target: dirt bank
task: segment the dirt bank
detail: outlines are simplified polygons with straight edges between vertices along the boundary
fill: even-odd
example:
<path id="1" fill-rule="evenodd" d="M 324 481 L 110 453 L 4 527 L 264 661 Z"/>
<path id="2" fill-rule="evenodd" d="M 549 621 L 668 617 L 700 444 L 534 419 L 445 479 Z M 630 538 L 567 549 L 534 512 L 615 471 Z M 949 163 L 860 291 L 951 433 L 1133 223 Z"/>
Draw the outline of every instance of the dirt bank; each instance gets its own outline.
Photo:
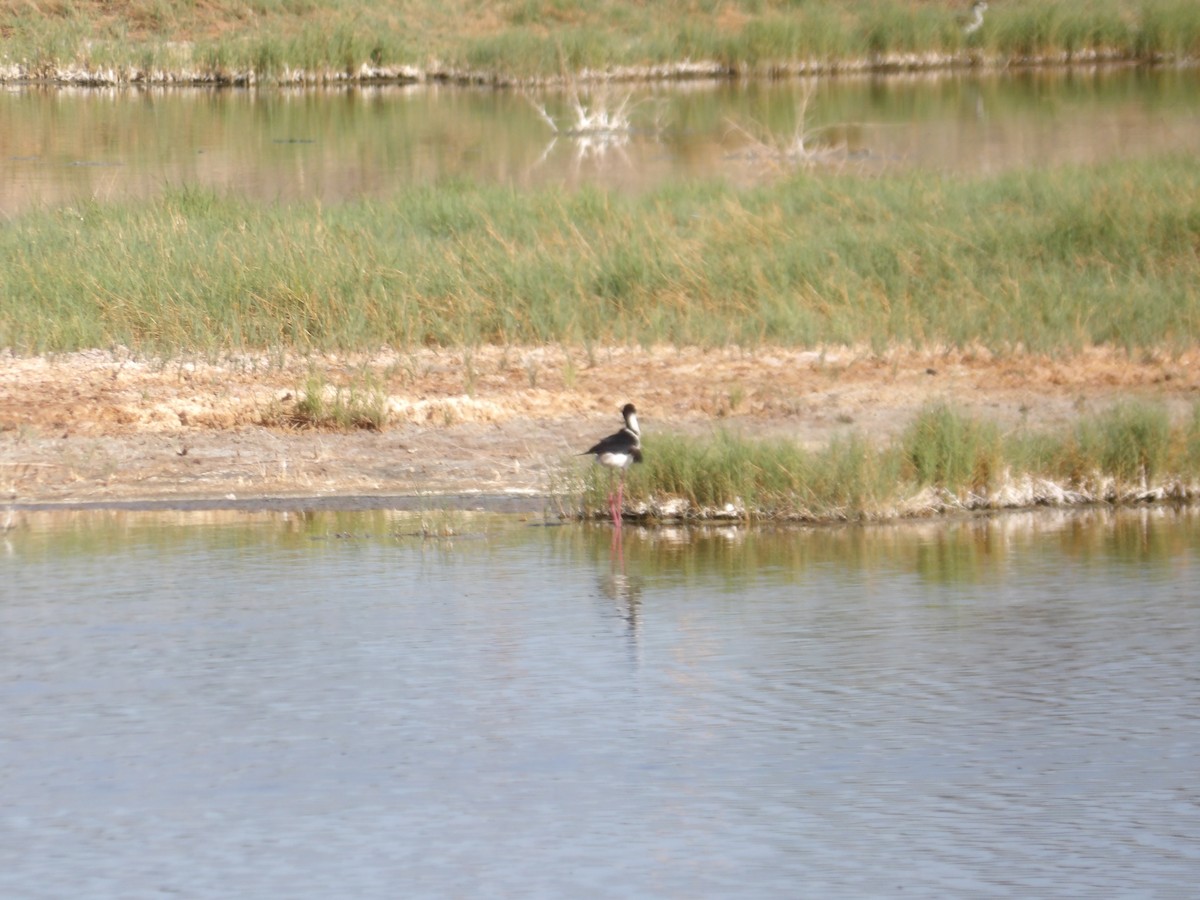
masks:
<path id="1" fill-rule="evenodd" d="M 619 425 L 619 407 L 629 399 L 639 405 L 643 429 L 705 433 L 719 423 L 751 435 L 784 435 L 814 446 L 847 429 L 883 439 L 904 427 L 923 404 L 939 398 L 1007 426 L 1026 421 L 1052 427 L 1131 395 L 1162 400 L 1181 416 L 1200 395 L 1200 353 L 1140 360 L 1110 350 L 1093 350 L 1062 360 L 958 351 L 877 353 L 844 348 L 826 351 L 659 349 L 482 348 L 470 352 L 425 350 L 352 358 L 233 357 L 217 361 L 186 358 L 152 361 L 124 352 L 91 351 L 51 357 L 0 356 L 0 491 L 20 504 L 265 498 L 435 493 L 540 494 L 569 466 L 587 464 L 573 455 Z M 385 430 L 342 433 L 265 424 L 290 408 L 312 372 L 331 385 L 374 383 L 386 394 L 389 422 Z"/>

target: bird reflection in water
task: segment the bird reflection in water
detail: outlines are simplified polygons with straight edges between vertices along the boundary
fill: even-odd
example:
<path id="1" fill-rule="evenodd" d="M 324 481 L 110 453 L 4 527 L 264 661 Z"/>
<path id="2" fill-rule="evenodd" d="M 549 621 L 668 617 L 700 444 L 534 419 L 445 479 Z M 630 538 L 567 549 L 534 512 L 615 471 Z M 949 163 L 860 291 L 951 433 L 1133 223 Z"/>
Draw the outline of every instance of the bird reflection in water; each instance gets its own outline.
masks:
<path id="1" fill-rule="evenodd" d="M 623 538 L 624 528 L 617 528 L 613 530 L 610 547 L 610 566 L 608 572 L 602 572 L 598 578 L 598 584 L 601 594 L 612 601 L 619 616 L 625 623 L 630 640 L 636 641 L 639 632 L 641 597 L 643 588 L 640 576 L 628 574 L 624 557 Z"/>

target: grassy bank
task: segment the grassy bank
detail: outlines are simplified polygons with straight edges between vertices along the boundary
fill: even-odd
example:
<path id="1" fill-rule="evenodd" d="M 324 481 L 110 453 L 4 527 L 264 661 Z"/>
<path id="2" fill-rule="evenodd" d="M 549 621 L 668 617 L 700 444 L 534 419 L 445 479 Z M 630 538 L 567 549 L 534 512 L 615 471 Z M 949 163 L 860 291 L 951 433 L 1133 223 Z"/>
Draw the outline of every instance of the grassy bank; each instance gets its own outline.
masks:
<path id="1" fill-rule="evenodd" d="M 633 197 L 596 190 L 523 192 L 458 182 L 403 189 L 389 199 L 330 207 L 257 205 L 199 190 L 178 190 L 148 202 L 85 205 L 24 215 L 0 227 L 0 345 L 24 353 L 121 345 L 160 354 L 244 349 L 365 350 L 389 346 L 568 343 L 859 345 L 981 345 L 994 349 L 1061 350 L 1105 343 L 1131 349 L 1185 347 L 1200 338 L 1200 167 L 1194 158 L 1182 157 L 953 180 L 921 173 L 882 177 L 802 172 L 766 188 L 738 189 L 719 183 L 691 183 Z"/>
<path id="2" fill-rule="evenodd" d="M 1194 500 L 1200 495 L 1200 403 L 1194 405 L 1189 419 L 1173 425 L 1162 405 L 1127 402 L 1079 420 L 1070 431 L 1050 432 L 1027 427 L 1006 434 L 992 423 L 969 417 L 944 404 L 927 406 L 898 438 L 883 446 L 853 435 L 813 452 L 791 442 L 746 439 L 725 431 L 701 441 L 666 435 L 645 440 L 645 463 L 630 470 L 625 492 L 626 514 L 636 518 L 721 518 L 754 520 L 851 521 L 928 515 L 954 510 L 978 510 L 1097 502 L 1124 503 L 1171 499 Z M 610 477 L 595 467 L 586 473 L 577 491 L 582 516 L 606 517 Z"/>
<path id="3" fill-rule="evenodd" d="M 1200 57 L 1200 6 L 1190 0 L 1010 0 L 987 11 L 983 27 L 967 34 L 968 3 L 943 0 L 842 0 L 828 3 L 799 0 L 756 0 L 587 3 L 583 0 L 516 0 L 506 3 L 385 0 L 371 4 L 334 0 L 187 3 L 182 0 L 86 0 L 46 4 L 23 0 L 0 0 L 0 69 L 4 77 L 115 81 L 283 81 L 372 77 L 437 77 L 500 80 L 555 77 L 564 72 L 614 68 L 643 72 L 695 62 L 703 72 L 757 74 L 862 64 L 885 67 L 1096 58 L 1151 60 Z"/>

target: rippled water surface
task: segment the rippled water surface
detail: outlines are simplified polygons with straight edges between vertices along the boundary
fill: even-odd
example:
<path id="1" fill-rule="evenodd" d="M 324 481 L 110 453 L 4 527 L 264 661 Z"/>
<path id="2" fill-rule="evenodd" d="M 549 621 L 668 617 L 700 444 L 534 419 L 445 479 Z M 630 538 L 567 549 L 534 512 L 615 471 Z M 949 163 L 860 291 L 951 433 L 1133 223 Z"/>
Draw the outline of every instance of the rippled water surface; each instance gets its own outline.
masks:
<path id="1" fill-rule="evenodd" d="M 314 91 L 79 89 L 10 88 L 0 92 L 0 214 L 154 195 L 174 186 L 201 186 L 261 199 L 340 199 L 385 195 L 399 187 L 453 177 L 518 186 L 594 184 L 634 191 L 685 179 L 718 178 L 742 184 L 776 176 L 812 159 L 832 170 L 879 172 L 902 167 L 973 173 L 1131 158 L 1168 151 L 1200 153 L 1200 69 L 1084 69 L 953 75 L 825 78 L 816 81 L 720 82 L 599 87 L 577 96 L 555 91 L 520 92 L 423 86 Z M 578 131 L 577 99 L 594 117 L 605 112 L 621 126 L 609 132 Z"/>
<path id="2" fill-rule="evenodd" d="M 0 894 L 7 897 L 792 896 L 1183 896 L 1200 880 L 1200 517 L 1145 510 L 857 529 L 689 532 L 627 530 L 619 546 L 605 528 L 541 527 L 509 517 L 446 514 L 456 539 L 420 539 L 421 515 L 408 513 L 24 513 L 0 539 Z"/>

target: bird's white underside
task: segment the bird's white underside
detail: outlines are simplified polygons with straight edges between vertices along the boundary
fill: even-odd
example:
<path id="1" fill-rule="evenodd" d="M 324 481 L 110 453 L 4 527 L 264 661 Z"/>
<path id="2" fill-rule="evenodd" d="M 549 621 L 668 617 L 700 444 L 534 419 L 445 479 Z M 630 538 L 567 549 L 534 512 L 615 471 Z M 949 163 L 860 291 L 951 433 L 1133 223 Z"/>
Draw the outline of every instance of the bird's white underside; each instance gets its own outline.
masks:
<path id="1" fill-rule="evenodd" d="M 601 465 L 617 469 L 628 467 L 633 461 L 633 454 L 626 453 L 606 452 L 597 455 L 597 462 Z"/>

